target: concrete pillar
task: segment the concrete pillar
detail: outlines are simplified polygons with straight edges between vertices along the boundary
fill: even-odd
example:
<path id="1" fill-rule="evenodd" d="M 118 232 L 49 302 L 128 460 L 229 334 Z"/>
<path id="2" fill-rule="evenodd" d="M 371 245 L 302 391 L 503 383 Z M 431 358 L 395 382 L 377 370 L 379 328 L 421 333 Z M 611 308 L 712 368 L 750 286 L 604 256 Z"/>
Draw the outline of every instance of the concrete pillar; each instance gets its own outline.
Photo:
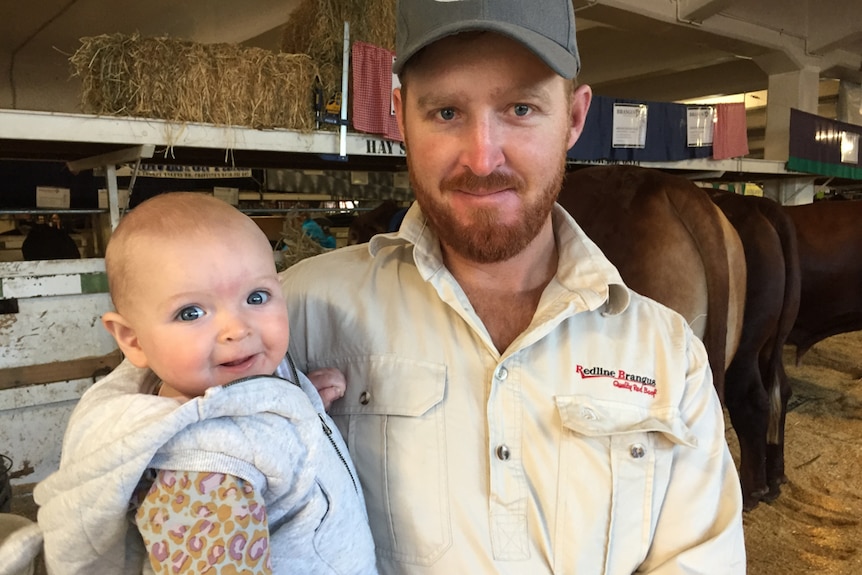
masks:
<path id="1" fill-rule="evenodd" d="M 766 139 L 765 138 L 764 158 L 768 160 L 787 161 L 789 153 L 789 137 L 790 109 L 794 108 L 811 113 L 816 114 L 818 110 L 819 88 L 819 69 L 812 67 L 804 67 L 798 70 L 770 74 L 768 84 Z"/>

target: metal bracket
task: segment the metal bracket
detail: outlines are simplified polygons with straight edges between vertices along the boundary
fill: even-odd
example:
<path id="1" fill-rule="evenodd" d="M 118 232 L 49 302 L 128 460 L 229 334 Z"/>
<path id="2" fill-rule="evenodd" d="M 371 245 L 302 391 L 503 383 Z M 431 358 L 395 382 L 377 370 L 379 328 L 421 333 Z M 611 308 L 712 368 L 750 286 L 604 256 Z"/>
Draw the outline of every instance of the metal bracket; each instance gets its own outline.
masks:
<path id="1" fill-rule="evenodd" d="M 68 169 L 75 174 L 83 170 L 100 168 L 104 169 L 108 195 L 108 203 L 111 221 L 111 231 L 115 230 L 119 222 L 120 217 L 119 210 L 119 201 L 116 170 L 116 165 L 135 161 L 139 165 L 141 158 L 152 158 L 154 153 L 155 145 L 151 144 L 145 144 L 118 150 L 100 155 L 73 161 L 67 162 Z"/>
<path id="2" fill-rule="evenodd" d="M 71 172 L 76 174 L 84 170 L 92 169 L 109 165 L 115 165 L 131 162 L 144 158 L 152 158 L 154 154 L 155 145 L 151 144 L 145 144 L 128 148 L 118 150 L 100 155 L 67 162 L 67 167 Z"/>
<path id="3" fill-rule="evenodd" d="M 347 130 L 348 90 L 349 63 L 350 47 L 350 26 L 348 21 L 344 21 L 343 46 L 342 75 L 342 100 L 340 112 L 340 138 L 339 157 L 347 157 Z"/>

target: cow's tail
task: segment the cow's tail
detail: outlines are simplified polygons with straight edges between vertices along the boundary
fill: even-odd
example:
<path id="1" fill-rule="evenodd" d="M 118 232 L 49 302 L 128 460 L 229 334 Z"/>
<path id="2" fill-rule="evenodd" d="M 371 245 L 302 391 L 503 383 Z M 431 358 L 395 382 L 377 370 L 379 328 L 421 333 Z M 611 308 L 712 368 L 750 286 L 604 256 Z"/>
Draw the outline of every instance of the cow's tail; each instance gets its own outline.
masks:
<path id="1" fill-rule="evenodd" d="M 689 186 L 674 188 L 674 193 L 668 194 L 670 201 L 692 238 L 700 254 L 705 271 L 707 288 L 707 320 L 703 340 L 713 374 L 714 384 L 719 397 L 723 403 L 724 399 L 727 341 L 727 326 L 729 311 L 730 285 L 730 273 L 727 248 L 724 239 L 724 229 L 718 216 L 724 217 L 706 193 L 693 184 Z"/>
<path id="2" fill-rule="evenodd" d="M 795 226 L 789 216 L 774 202 L 765 199 L 769 208 L 761 211 L 772 224 L 781 242 L 784 260 L 785 272 L 784 297 L 780 315 L 767 364 L 768 377 L 763 380 L 769 386 L 770 412 L 767 442 L 771 444 L 781 444 L 781 428 L 784 403 L 789 396 L 782 398 L 782 384 L 787 385 L 787 378 L 783 363 L 783 350 L 788 336 L 794 325 L 799 308 L 801 285 L 801 275 Z"/>

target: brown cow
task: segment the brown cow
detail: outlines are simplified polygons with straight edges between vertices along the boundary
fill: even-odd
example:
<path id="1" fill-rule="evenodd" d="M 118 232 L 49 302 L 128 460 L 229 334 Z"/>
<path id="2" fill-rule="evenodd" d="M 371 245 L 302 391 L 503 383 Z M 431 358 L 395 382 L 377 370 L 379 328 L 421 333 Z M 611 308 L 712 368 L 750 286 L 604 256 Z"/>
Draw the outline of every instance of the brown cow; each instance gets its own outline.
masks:
<path id="1" fill-rule="evenodd" d="M 402 209 L 394 200 L 385 200 L 373 209 L 367 212 L 357 215 L 349 226 L 348 235 L 348 245 L 352 245 L 369 241 L 372 236 L 381 233 L 393 231 L 392 220 Z"/>
<path id="2" fill-rule="evenodd" d="M 736 229 L 742 241 L 747 265 L 747 282 L 744 321 L 739 346 L 726 372 L 725 403 L 741 446 L 740 470 L 745 510 L 751 510 L 761 501 L 773 501 L 780 493 L 780 485 L 787 481 L 784 472 L 784 424 L 787 404 L 791 391 L 782 361 L 783 347 L 797 314 L 800 294 L 800 274 L 794 225 L 779 204 L 767 198 L 744 196 L 728 192 L 711 191 L 710 195 Z"/>
<path id="3" fill-rule="evenodd" d="M 627 166 L 582 168 L 568 175 L 558 201 L 568 210 L 617 267 L 628 286 L 680 312 L 704 341 L 718 389 L 740 442 L 740 474 L 746 510 L 777 496 L 784 481 L 783 437 L 785 408 L 790 392 L 781 361 L 781 346 L 792 324 L 798 302 L 799 279 L 792 223 L 783 215 L 779 206 L 766 200 L 727 199 L 724 203 L 732 217 L 725 216 L 706 192 L 684 178 L 649 169 Z"/>
<path id="4" fill-rule="evenodd" d="M 796 346 L 797 363 L 814 344 L 828 337 L 841 333 L 862 330 L 862 199 L 849 201 L 823 202 L 797 206 L 783 206 L 796 226 L 801 274 L 801 297 L 798 315 L 787 342 Z"/>
<path id="5" fill-rule="evenodd" d="M 568 174 L 562 188 L 558 201 L 618 268 L 624 281 L 634 290 L 666 305 L 683 315 L 706 346 L 719 397 L 724 398 L 724 373 L 737 346 L 742 326 L 745 286 L 745 264 L 742 244 L 735 230 L 705 192 L 685 178 L 650 169 L 631 166 L 597 166 L 579 169 Z"/>

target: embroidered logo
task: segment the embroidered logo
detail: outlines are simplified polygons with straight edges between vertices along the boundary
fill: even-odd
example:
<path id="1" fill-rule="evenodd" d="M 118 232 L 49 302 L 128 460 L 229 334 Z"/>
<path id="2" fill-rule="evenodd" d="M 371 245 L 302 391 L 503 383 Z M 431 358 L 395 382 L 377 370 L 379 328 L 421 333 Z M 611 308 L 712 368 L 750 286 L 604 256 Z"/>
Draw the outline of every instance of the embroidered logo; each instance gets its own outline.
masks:
<path id="1" fill-rule="evenodd" d="M 581 365 L 577 365 L 576 370 L 582 379 L 602 378 L 612 380 L 614 388 L 623 389 L 633 392 L 641 393 L 653 397 L 656 395 L 656 384 L 655 379 L 646 376 L 630 373 L 623 370 L 610 370 L 603 367 L 596 366 L 587 368 Z"/>

